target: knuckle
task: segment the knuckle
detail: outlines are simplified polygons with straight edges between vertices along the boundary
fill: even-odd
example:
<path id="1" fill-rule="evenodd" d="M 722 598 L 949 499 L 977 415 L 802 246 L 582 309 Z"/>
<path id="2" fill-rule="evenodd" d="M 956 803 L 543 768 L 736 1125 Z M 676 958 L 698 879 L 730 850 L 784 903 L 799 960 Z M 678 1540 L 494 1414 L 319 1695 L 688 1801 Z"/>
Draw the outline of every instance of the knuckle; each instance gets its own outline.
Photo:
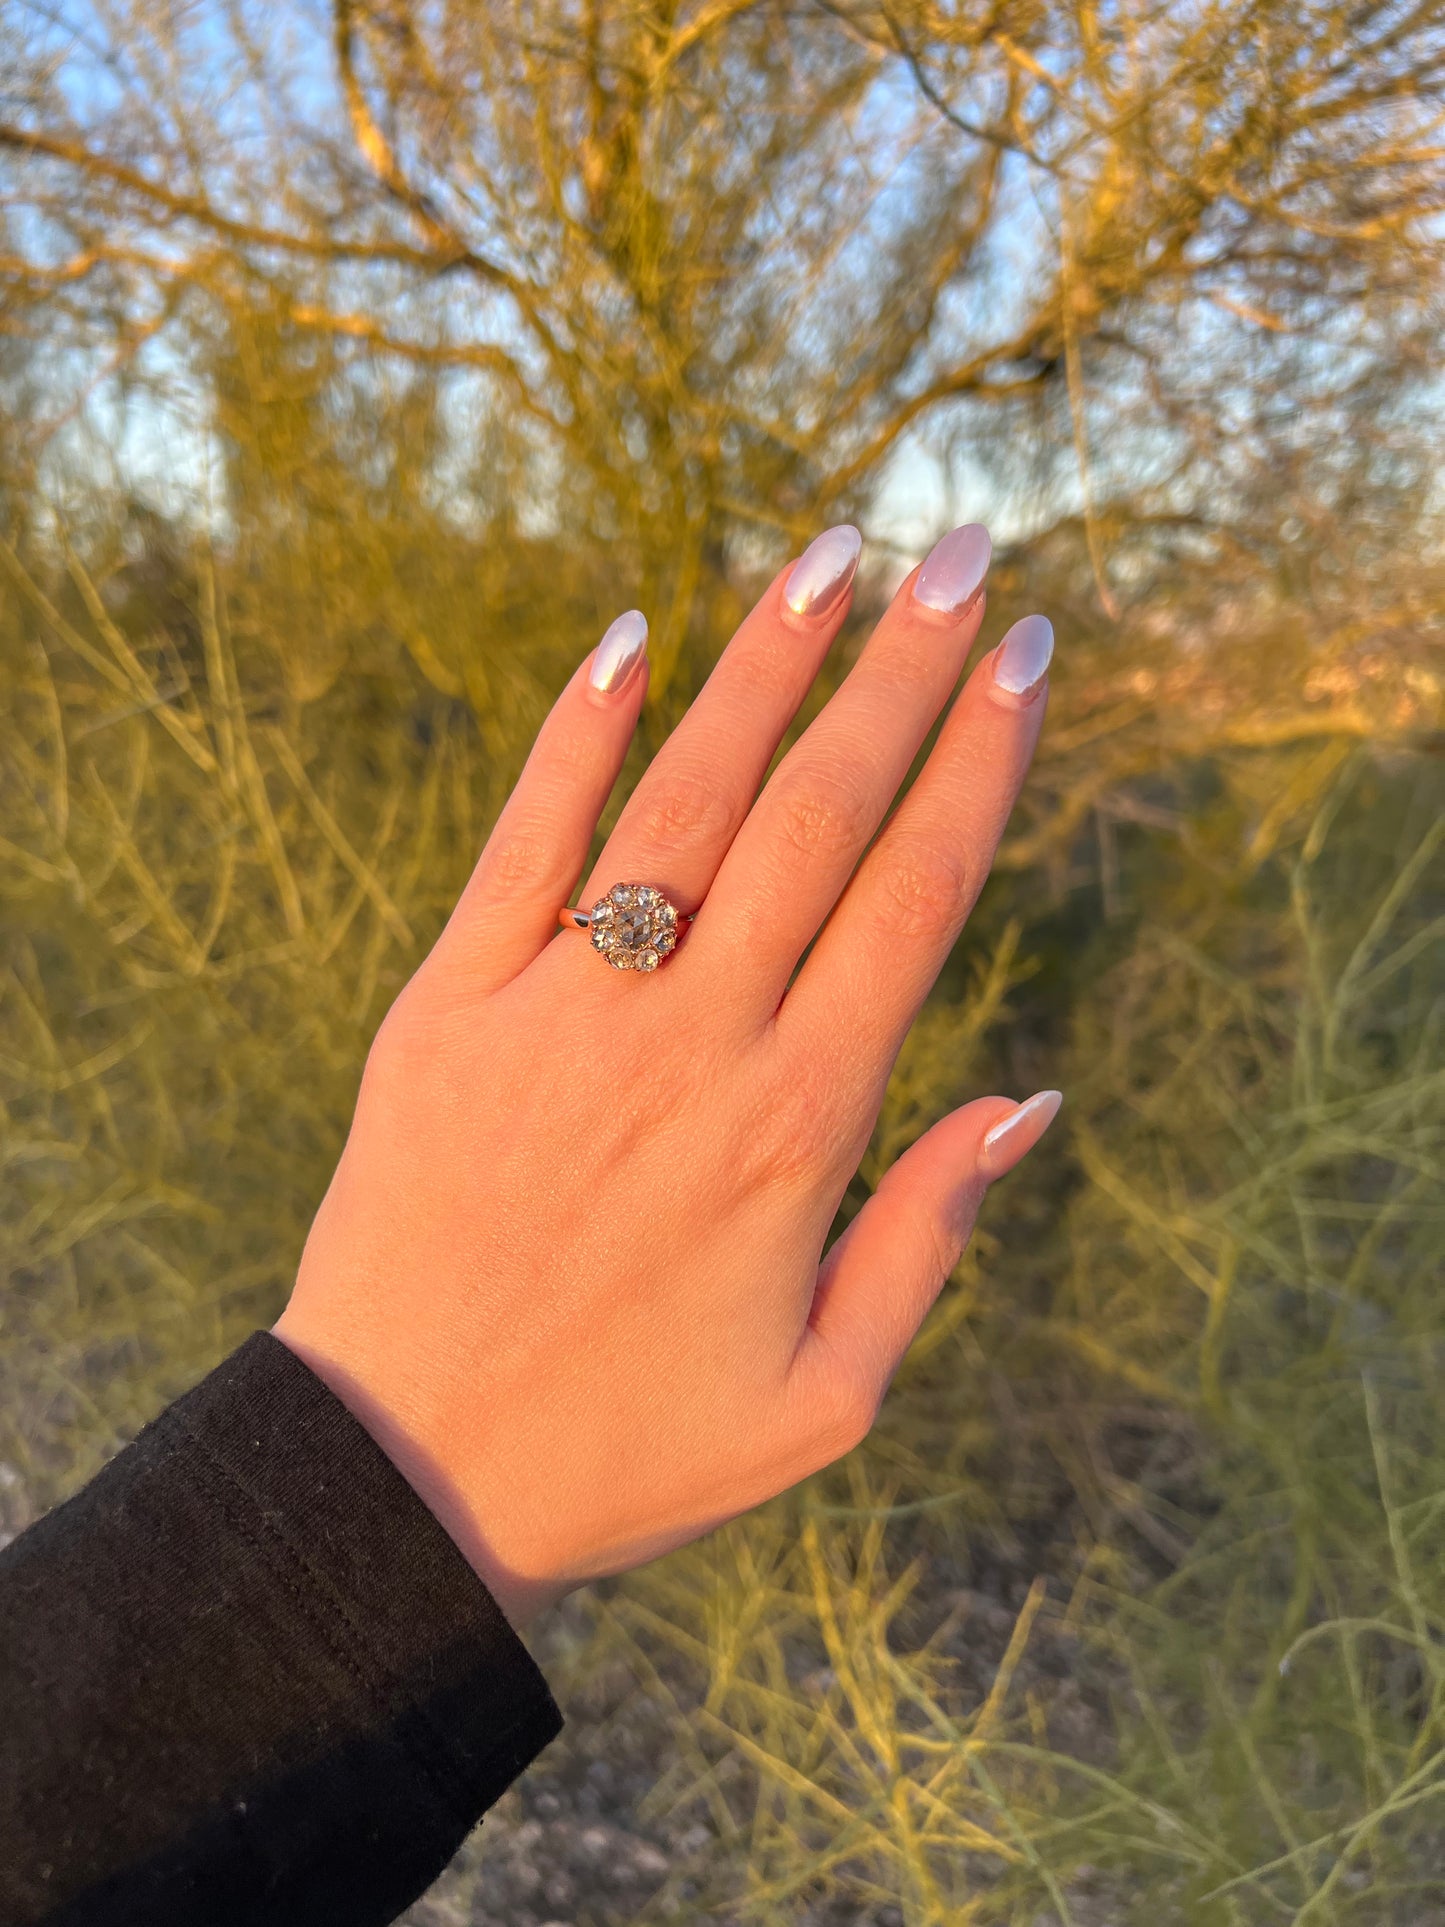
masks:
<path id="1" fill-rule="evenodd" d="M 790 1052 L 775 1061 L 770 1073 L 759 1077 L 756 1084 L 756 1114 L 751 1123 L 752 1155 L 763 1161 L 769 1177 L 788 1186 L 799 1181 L 808 1192 L 817 1185 L 820 1171 L 831 1168 L 838 1156 L 839 1098 L 836 1069 L 824 1052 Z"/>
<path id="2" fill-rule="evenodd" d="M 747 1114 L 735 1152 L 738 1171 L 746 1187 L 806 1196 L 811 1194 L 826 1163 L 826 1140 L 817 1103 L 807 1098 L 800 1080 L 782 1084 L 759 1098 Z"/>
<path id="3" fill-rule="evenodd" d="M 808 861 L 829 860 L 849 854 L 864 840 L 870 826 L 867 797 L 856 784 L 839 774 L 811 773 L 790 779 L 777 798 L 777 818 L 780 839 L 789 851 Z"/>
<path id="4" fill-rule="evenodd" d="M 881 1403 L 881 1393 L 875 1376 L 865 1367 L 856 1364 L 840 1368 L 828 1401 L 823 1438 L 823 1444 L 831 1459 L 843 1457 L 863 1442 L 874 1427 Z"/>
<path id="5" fill-rule="evenodd" d="M 738 720 L 746 725 L 759 713 L 760 702 L 770 708 L 784 704 L 790 709 L 797 705 L 798 659 L 796 639 L 769 620 L 758 622 L 756 610 L 725 654 L 720 665 L 722 690 Z"/>
<path id="6" fill-rule="evenodd" d="M 806 1107 L 795 1092 L 775 1110 L 764 1131 L 756 1133 L 742 1155 L 770 1187 L 787 1193 L 808 1195 L 816 1185 L 821 1172 L 827 1168 L 828 1161 L 823 1134 L 819 1127 L 816 1112 Z"/>
<path id="7" fill-rule="evenodd" d="M 972 869 L 961 851 L 947 844 L 908 839 L 880 852 L 882 862 L 881 879 L 885 914 L 891 932 L 901 937 L 931 937 L 952 927 L 965 915 L 973 894 Z"/>
<path id="8" fill-rule="evenodd" d="M 926 1302 L 931 1305 L 951 1276 L 959 1260 L 964 1240 L 960 1227 L 936 1214 L 927 1213 L 921 1230 L 922 1246 L 920 1269 Z"/>
<path id="9" fill-rule="evenodd" d="M 432 1054 L 426 1044 L 427 1020 L 419 1001 L 415 977 L 392 1004 L 374 1036 L 363 1069 L 362 1087 L 371 1103 L 395 1104 L 413 1086 L 418 1076 L 426 1070 Z"/>
<path id="10" fill-rule="evenodd" d="M 916 701 L 920 685 L 931 688 L 940 681 L 941 661 L 936 633 L 909 625 L 899 625 L 889 636 L 887 649 L 876 656 L 869 667 L 879 693 Z"/>
<path id="11" fill-rule="evenodd" d="M 529 896 L 556 889 L 563 869 L 562 855 L 553 838 L 534 825 L 518 825 L 500 828 L 487 845 L 479 870 L 478 880 L 488 893 L 504 897 Z"/>
<path id="12" fill-rule="evenodd" d="M 716 781 L 696 771 L 676 771 L 660 778 L 655 784 L 647 784 L 633 801 L 631 828 L 645 844 L 668 850 L 707 843 L 726 836 L 733 824 L 732 801 Z"/>

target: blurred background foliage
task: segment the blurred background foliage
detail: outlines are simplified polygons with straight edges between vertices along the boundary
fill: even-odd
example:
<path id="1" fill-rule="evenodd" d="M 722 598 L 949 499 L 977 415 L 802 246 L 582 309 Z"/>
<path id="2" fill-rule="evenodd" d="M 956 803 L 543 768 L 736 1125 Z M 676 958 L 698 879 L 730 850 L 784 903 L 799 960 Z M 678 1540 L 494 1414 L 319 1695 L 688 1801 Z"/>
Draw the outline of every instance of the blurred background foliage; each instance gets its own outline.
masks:
<path id="1" fill-rule="evenodd" d="M 570 1724 L 414 1915 L 419 1923 L 627 1922 L 1368 1924 L 1445 1921 L 1445 1502 L 1442 1165 L 1441 398 L 1444 23 L 1437 5 L 1326 0 L 894 0 L 615 0 L 10 1 L 0 13 L 0 1497 L 8 1531 L 62 1495 L 280 1304 L 343 1135 L 369 1036 L 442 922 L 555 690 L 619 608 L 649 611 L 657 667 L 628 783 L 679 716 L 767 574 L 826 522 L 853 516 L 869 537 L 857 608 L 808 712 L 824 699 L 903 570 L 951 520 L 988 519 L 998 544 L 985 643 L 1026 607 L 1046 608 L 1060 637 L 1049 730 L 996 875 L 903 1056 L 847 1213 L 928 1121 L 969 1093 L 1065 1088 L 1062 1124 L 1000 1193 L 898 1380 L 876 1434 L 846 1465 L 659 1566 L 570 1602 L 543 1637 Z"/>

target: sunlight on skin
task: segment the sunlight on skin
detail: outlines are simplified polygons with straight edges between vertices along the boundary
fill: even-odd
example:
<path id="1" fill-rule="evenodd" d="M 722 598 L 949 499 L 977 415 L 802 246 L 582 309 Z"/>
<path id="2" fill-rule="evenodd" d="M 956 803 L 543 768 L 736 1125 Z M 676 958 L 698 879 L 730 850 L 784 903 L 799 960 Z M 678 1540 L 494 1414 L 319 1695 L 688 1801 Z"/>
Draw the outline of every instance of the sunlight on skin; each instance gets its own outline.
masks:
<path id="1" fill-rule="evenodd" d="M 292 1300 L 275 1328 L 375 1432 L 518 1624 L 583 1581 L 650 1560 L 795 1483 L 856 1444 L 967 1238 L 983 1191 L 1037 1141 L 1058 1104 L 982 1098 L 942 1120 L 904 1155 L 818 1271 L 826 1232 L 872 1131 L 893 1061 L 984 880 L 1042 724 L 1051 631 L 1021 622 L 969 678 L 905 804 L 873 841 L 922 742 L 954 691 L 981 621 L 989 541 L 976 527 L 946 536 L 885 613 L 851 673 L 758 793 L 761 778 L 847 612 L 861 545 L 856 529 L 828 530 L 763 596 L 623 810 L 580 901 L 590 905 L 618 879 L 644 879 L 696 920 L 663 963 L 618 943 L 608 971 L 590 946 L 552 931 L 576 881 L 644 699 L 645 622 L 621 618 L 558 701 L 444 934 L 377 1034 L 346 1151 L 308 1241 Z"/>

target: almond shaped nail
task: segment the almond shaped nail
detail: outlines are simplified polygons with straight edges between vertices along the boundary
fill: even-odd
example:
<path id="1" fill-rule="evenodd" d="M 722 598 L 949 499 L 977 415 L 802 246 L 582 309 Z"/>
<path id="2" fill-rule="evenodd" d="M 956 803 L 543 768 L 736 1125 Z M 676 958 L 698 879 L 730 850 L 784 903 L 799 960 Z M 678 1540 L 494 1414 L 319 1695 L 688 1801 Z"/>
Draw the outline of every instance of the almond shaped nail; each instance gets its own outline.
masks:
<path id="1" fill-rule="evenodd" d="M 853 580 L 861 552 L 862 538 L 859 530 L 851 525 L 838 525 L 823 532 L 809 546 L 795 564 L 784 586 L 784 604 L 794 615 L 817 618 L 835 607 Z"/>
<path id="2" fill-rule="evenodd" d="M 614 620 L 597 646 L 589 676 L 590 685 L 601 694 L 619 693 L 627 684 L 645 655 L 648 636 L 648 624 L 642 612 L 634 609 L 624 613 Z"/>
<path id="3" fill-rule="evenodd" d="M 1043 682 L 1052 657 L 1054 638 L 1051 622 L 1041 614 L 1032 614 L 1015 623 L 1007 632 L 994 658 L 993 679 L 997 687 L 1013 695 L 1028 695 Z"/>
<path id="4" fill-rule="evenodd" d="M 991 540 L 985 526 L 970 523 L 950 531 L 933 548 L 924 562 L 915 581 L 912 598 L 924 606 L 949 615 L 961 615 L 978 595 L 986 577 L 991 558 Z"/>
<path id="5" fill-rule="evenodd" d="M 983 1159 L 992 1174 L 1001 1175 L 1009 1170 L 1037 1143 L 1056 1116 L 1062 1103 L 1062 1093 L 1056 1090 L 1043 1090 L 1021 1104 L 987 1133 L 982 1142 Z"/>

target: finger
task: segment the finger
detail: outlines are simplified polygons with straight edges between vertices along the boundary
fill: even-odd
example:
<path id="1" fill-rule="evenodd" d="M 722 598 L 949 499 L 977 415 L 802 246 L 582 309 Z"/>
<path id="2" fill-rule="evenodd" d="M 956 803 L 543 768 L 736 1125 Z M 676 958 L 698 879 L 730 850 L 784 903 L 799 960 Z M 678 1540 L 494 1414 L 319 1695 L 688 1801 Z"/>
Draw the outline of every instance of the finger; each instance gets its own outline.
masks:
<path id="1" fill-rule="evenodd" d="M 866 1434 L 898 1365 L 966 1245 L 988 1185 L 1013 1168 L 1042 1137 L 1063 1102 L 1059 1091 L 1044 1091 L 1020 1106 L 998 1096 L 978 1099 L 935 1124 L 887 1172 L 872 1197 L 830 1251 L 820 1272 L 811 1312 L 793 1364 L 803 1410 L 833 1415 L 842 1431 L 857 1434 L 843 1441 L 843 1450 Z"/>
<path id="2" fill-rule="evenodd" d="M 586 906 L 616 882 L 646 882 L 658 886 L 683 909 L 693 910 L 707 894 L 717 868 L 746 816 L 781 739 L 811 685 L 847 613 L 861 545 L 859 531 L 845 524 L 822 533 L 796 562 L 771 585 L 729 643 L 689 711 L 659 751 L 625 807 L 579 900 Z"/>
<path id="3" fill-rule="evenodd" d="M 771 1016 L 797 961 L 839 895 L 958 679 L 983 614 L 982 587 L 989 554 L 988 534 L 976 525 L 946 536 L 921 568 L 901 589 L 839 691 L 785 757 L 734 841 L 717 879 L 694 940 L 737 960 L 750 996 Z"/>
<path id="4" fill-rule="evenodd" d="M 853 877 L 778 1013 L 780 1036 L 792 1031 L 803 1049 L 835 1053 L 845 1076 L 882 1082 L 979 894 L 1033 755 L 1045 712 L 1052 631 L 1045 617 L 1031 616 L 1018 623 L 968 680 L 919 776 Z"/>
<path id="5" fill-rule="evenodd" d="M 499 817 L 436 949 L 461 962 L 481 988 L 496 989 L 523 970 L 558 931 L 558 910 L 568 902 L 586 858 L 602 810 L 623 763 L 647 685 L 647 622 L 635 609 L 617 618 L 574 674 L 545 721 L 517 783 Z"/>

